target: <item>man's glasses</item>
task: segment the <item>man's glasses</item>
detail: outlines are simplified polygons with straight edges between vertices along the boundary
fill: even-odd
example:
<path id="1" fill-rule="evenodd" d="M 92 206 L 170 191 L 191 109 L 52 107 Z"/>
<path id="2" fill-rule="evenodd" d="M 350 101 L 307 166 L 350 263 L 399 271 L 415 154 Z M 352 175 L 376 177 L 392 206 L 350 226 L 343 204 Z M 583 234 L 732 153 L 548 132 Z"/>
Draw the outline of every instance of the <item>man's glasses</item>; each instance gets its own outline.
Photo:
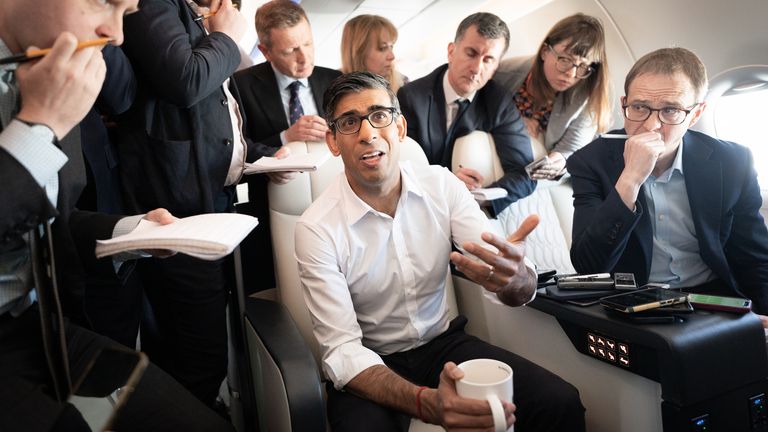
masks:
<path id="1" fill-rule="evenodd" d="M 575 63 L 568 57 L 563 55 L 554 49 L 555 48 L 547 43 L 547 46 L 557 58 L 556 65 L 557 70 L 563 73 L 571 72 L 569 71 L 574 68 L 576 69 L 576 78 L 581 79 L 587 78 L 589 76 L 596 70 L 590 65 L 584 63 L 580 64 Z"/>
<path id="2" fill-rule="evenodd" d="M 699 103 L 697 103 L 687 109 L 672 107 L 666 107 L 655 109 L 643 104 L 630 104 L 622 106 L 624 115 L 627 120 L 638 122 L 642 122 L 647 120 L 653 112 L 658 112 L 659 121 L 664 124 L 671 125 L 678 125 L 684 122 L 687 117 Z"/>
<path id="3" fill-rule="evenodd" d="M 359 132 L 363 120 L 367 120 L 373 128 L 383 128 L 391 125 L 395 117 L 398 113 L 397 109 L 393 107 L 388 107 L 375 110 L 366 115 L 346 114 L 333 119 L 328 125 L 333 129 L 344 135 L 354 134 Z"/>

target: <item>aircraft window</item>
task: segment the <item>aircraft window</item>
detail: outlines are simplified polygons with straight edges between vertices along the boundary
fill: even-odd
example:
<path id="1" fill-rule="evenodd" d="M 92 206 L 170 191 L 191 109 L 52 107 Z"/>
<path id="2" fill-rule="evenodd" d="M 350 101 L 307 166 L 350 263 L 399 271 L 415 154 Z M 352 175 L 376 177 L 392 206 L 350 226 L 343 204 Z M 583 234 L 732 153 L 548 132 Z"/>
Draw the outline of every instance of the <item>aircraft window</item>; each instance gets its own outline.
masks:
<path id="1" fill-rule="evenodd" d="M 768 148 L 765 144 L 765 138 L 768 134 L 768 123 L 765 119 L 766 107 L 768 107 L 768 83 L 765 82 L 737 87 L 717 99 L 713 117 L 716 133 L 718 138 L 738 143 L 746 146 L 751 149 L 761 189 L 768 190 Z"/>

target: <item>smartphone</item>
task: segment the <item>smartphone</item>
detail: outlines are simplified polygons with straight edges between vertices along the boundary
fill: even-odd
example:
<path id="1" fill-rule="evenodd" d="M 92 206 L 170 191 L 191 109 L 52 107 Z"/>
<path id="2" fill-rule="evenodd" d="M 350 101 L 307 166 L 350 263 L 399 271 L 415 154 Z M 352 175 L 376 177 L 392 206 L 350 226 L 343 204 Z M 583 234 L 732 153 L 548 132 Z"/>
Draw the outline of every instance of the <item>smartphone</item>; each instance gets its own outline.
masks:
<path id="1" fill-rule="evenodd" d="M 635 277 L 633 273 L 623 273 L 617 272 L 614 274 L 615 288 L 619 290 L 633 290 L 637 288 Z"/>
<path id="2" fill-rule="evenodd" d="M 74 386 L 74 390 L 67 401 L 76 407 L 93 431 L 105 431 L 111 428 L 117 413 L 125 404 L 128 398 L 135 388 L 149 363 L 146 354 L 128 349 L 112 348 L 104 348 L 96 354 L 86 367 Z"/>
<path id="3" fill-rule="evenodd" d="M 525 170 L 529 178 L 532 178 L 532 173 L 538 169 L 548 164 L 549 164 L 549 160 L 547 156 L 545 156 L 532 162 L 525 166 Z"/>
<path id="4" fill-rule="evenodd" d="M 647 288 L 602 298 L 600 302 L 604 307 L 626 313 L 631 313 L 658 308 L 664 306 L 685 302 L 688 297 L 686 293 L 660 288 Z"/>
<path id="5" fill-rule="evenodd" d="M 558 270 L 554 269 L 537 269 L 537 282 L 539 283 L 543 283 L 549 280 L 555 276 Z"/>
<path id="6" fill-rule="evenodd" d="M 610 274 L 604 273 L 603 274 L 579 275 L 559 277 L 557 281 L 558 288 L 565 290 L 611 290 L 615 288 L 614 281 L 610 276 Z"/>
<path id="7" fill-rule="evenodd" d="M 746 313 L 751 311 L 751 300 L 742 298 L 728 297 L 699 294 L 688 294 L 688 299 L 695 309 L 704 309 L 740 313 Z"/>

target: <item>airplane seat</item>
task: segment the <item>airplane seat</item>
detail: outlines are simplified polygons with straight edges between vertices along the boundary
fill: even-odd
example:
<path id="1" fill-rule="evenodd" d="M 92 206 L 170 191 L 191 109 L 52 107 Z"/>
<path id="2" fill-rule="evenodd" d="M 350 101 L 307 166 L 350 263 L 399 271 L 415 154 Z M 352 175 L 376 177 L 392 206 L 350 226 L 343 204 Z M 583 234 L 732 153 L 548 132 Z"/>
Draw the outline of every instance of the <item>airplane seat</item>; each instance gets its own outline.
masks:
<path id="1" fill-rule="evenodd" d="M 557 269 L 559 273 L 575 273 L 569 257 L 573 216 L 572 187 L 566 177 L 559 181 L 538 181 L 536 189 L 531 195 L 515 202 L 496 217 L 503 233 L 510 234 L 530 213 L 537 213 L 541 219 L 539 226 L 528 238 L 526 245 L 526 254 L 540 268 L 548 268 Z M 486 132 L 476 131 L 455 140 L 452 162 L 454 171 L 459 165 L 475 169 L 484 177 L 484 188 L 504 175 L 492 135 Z M 533 154 L 547 154 L 542 144 L 532 140 Z"/>
<path id="2" fill-rule="evenodd" d="M 269 184 L 268 191 L 277 288 L 271 292 L 261 292 L 245 300 L 244 334 L 248 344 L 249 366 L 260 430 L 288 430 L 317 431 L 326 430 L 324 399 L 324 386 L 319 367 L 319 348 L 312 331 L 312 322 L 303 297 L 294 250 L 294 227 L 302 213 L 343 170 L 342 159 L 332 157 L 313 172 L 300 173 L 294 180 L 284 185 Z M 474 314 L 483 314 L 482 296 L 475 294 L 480 287 L 471 287 L 472 295 L 454 293 L 452 278 L 446 268 L 449 310 L 452 317 L 461 311 L 475 327 L 468 326 L 467 331 L 480 337 L 487 333 L 482 317 Z M 427 166 L 428 162 L 420 146 L 407 136 L 401 148 L 401 160 L 407 160 L 416 166 Z M 293 154 L 329 151 L 324 142 L 294 142 L 288 144 Z M 411 424 L 410 431 L 443 430 L 433 425 L 428 425 L 414 419 Z M 468 304 L 458 308 L 457 299 Z M 294 376 L 301 376 L 301 381 L 296 380 Z"/>

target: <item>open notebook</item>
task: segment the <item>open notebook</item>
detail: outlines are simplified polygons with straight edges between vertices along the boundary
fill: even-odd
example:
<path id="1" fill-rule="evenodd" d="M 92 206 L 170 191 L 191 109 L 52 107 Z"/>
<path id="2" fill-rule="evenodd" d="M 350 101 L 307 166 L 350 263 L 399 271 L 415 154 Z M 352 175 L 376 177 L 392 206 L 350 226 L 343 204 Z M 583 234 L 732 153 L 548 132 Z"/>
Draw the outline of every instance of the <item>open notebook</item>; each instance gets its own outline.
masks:
<path id="1" fill-rule="evenodd" d="M 254 162 L 246 165 L 243 173 L 246 175 L 260 173 L 286 171 L 316 171 L 320 165 L 330 158 L 330 152 L 313 152 L 304 154 L 290 155 L 285 158 L 280 159 L 273 157 L 262 157 Z"/>
<path id="2" fill-rule="evenodd" d="M 206 260 L 213 260 L 221 258 L 229 254 L 258 224 L 258 220 L 251 216 L 233 213 L 214 213 L 198 215 L 180 219 L 171 224 L 165 225 L 143 219 L 134 230 L 127 234 L 106 240 L 97 240 L 95 253 L 98 258 L 125 252 L 129 252 L 158 249 L 175 251 Z"/>

